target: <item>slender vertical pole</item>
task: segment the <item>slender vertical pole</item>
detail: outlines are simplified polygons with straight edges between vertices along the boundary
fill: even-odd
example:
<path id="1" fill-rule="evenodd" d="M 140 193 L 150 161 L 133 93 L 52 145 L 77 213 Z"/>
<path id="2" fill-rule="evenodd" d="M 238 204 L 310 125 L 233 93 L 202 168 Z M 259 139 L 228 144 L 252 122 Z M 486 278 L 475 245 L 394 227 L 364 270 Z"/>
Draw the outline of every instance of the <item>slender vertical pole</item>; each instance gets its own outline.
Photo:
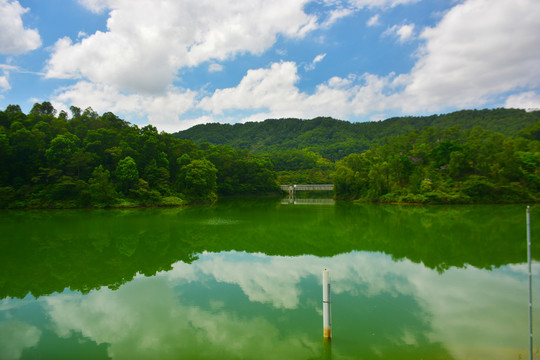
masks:
<path id="1" fill-rule="evenodd" d="M 331 339 L 331 294 L 329 276 L 329 271 L 326 269 L 324 269 L 323 274 L 323 336 L 327 339 Z"/>
<path id="2" fill-rule="evenodd" d="M 527 245 L 528 267 L 529 293 L 529 350 L 530 356 L 528 357 L 532 360 L 533 356 L 533 338 L 532 315 L 532 282 L 531 249 L 531 234 L 530 227 L 531 229 L 530 222 L 530 206 L 527 206 L 526 216 L 527 230 Z"/>

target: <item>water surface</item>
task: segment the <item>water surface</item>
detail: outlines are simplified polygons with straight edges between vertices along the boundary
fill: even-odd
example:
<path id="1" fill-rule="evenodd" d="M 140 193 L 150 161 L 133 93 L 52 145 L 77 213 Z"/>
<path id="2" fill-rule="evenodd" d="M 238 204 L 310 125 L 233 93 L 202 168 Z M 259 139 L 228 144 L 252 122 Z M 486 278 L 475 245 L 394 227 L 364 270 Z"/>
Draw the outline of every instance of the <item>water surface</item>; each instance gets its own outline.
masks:
<path id="1" fill-rule="evenodd" d="M 152 359 L 321 359 L 514 359 L 528 357 L 528 288 L 524 206 L 406 206 L 358 205 L 318 201 L 293 204 L 273 198 L 226 199 L 214 205 L 169 209 L 38 211 L 5 211 L 0 216 L 0 359 L 74 358 Z M 332 283 L 332 317 L 334 338 L 329 346 L 322 341 L 322 303 L 321 272 L 328 267 Z M 533 259 L 540 259 L 540 241 L 534 241 L 540 231 L 540 217 L 533 208 Z M 534 283 L 540 288 L 540 264 L 533 262 Z M 535 310 L 535 325 L 540 325 L 540 312 Z M 533 298 L 536 304 L 540 291 L 534 291 Z"/>

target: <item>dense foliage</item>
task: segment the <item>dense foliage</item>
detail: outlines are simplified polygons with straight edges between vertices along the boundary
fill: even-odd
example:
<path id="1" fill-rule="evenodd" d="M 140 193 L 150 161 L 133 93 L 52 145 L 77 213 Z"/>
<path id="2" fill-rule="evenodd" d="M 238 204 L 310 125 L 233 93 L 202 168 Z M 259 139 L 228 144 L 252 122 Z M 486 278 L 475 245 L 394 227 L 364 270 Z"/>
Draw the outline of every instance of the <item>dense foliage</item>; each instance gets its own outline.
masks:
<path id="1" fill-rule="evenodd" d="M 275 152 L 265 155 L 274 164 L 274 168 L 277 174 L 279 184 L 311 184 L 332 183 L 331 179 L 334 169 L 334 163 L 314 152 L 306 150 L 293 150 L 289 151 L 283 151 Z"/>
<path id="2" fill-rule="evenodd" d="M 529 163 L 517 175 L 509 175 L 513 168 L 520 168 L 520 156 L 517 152 L 535 152 L 523 149 L 534 145 L 523 145 L 523 138 L 536 141 L 540 132 L 540 111 L 528 112 L 516 109 L 496 109 L 492 110 L 465 110 L 443 115 L 392 118 L 381 122 L 351 123 L 330 118 L 269 120 L 259 123 L 198 125 L 173 135 L 178 138 L 229 145 L 263 155 L 273 163 L 280 184 L 304 183 L 336 183 L 336 194 L 339 198 L 410 202 L 531 201 L 537 192 L 532 177 L 536 176 Z M 493 138 L 490 151 L 509 153 L 500 146 L 514 146 L 513 155 L 502 162 L 504 156 L 478 160 L 474 140 L 476 136 Z M 492 161 L 490 167 L 501 166 L 507 176 L 503 179 L 499 174 L 494 180 L 495 169 L 491 173 L 468 164 L 459 175 L 453 167 L 460 155 L 464 164 Z M 474 180 L 483 184 L 485 179 L 496 188 L 488 195 L 476 193 L 469 188 Z M 427 133 L 442 134 L 457 134 L 447 142 L 443 142 L 431 153 L 432 149 L 438 145 Z M 380 174 L 388 172 L 388 181 L 375 180 L 377 170 Z M 418 150 L 423 149 L 421 160 L 416 162 L 409 159 L 419 159 Z M 505 138 L 505 136 L 520 137 L 520 141 Z M 452 162 L 444 157 L 454 152 Z M 390 167 L 403 173 L 391 173 Z M 398 160 L 393 152 L 401 154 Z M 452 168 L 451 175 L 446 168 Z"/>
<path id="3" fill-rule="evenodd" d="M 456 127 L 444 129 L 431 127 L 392 139 L 361 154 L 352 154 L 337 163 L 334 179 L 336 196 L 340 198 L 390 202 L 437 203 L 514 202 L 538 201 L 540 197 L 540 144 L 538 134 L 539 122 L 519 133 L 520 137 L 509 137 L 477 127 L 463 131 Z"/>
<path id="4" fill-rule="evenodd" d="M 195 126 L 189 129 L 173 134 L 176 138 L 189 139 L 198 142 L 209 142 L 215 144 L 224 144 L 258 153 L 267 154 L 277 152 L 304 150 L 316 152 L 324 158 L 336 161 L 352 153 L 360 153 L 381 142 L 383 138 L 403 135 L 426 127 L 445 128 L 458 126 L 462 129 L 470 129 L 477 126 L 509 136 L 514 136 L 522 129 L 535 123 L 540 120 L 540 111 L 531 112 L 515 109 L 496 109 L 492 110 L 465 110 L 443 115 L 435 115 L 423 117 L 401 117 L 375 122 L 349 123 L 350 122 L 321 117 L 310 120 L 290 119 L 272 119 L 261 122 L 251 122 L 231 125 L 214 123 Z"/>
<path id="5" fill-rule="evenodd" d="M 512 202 L 537 201 L 540 197 L 540 113 L 508 109 L 462 111 L 440 116 L 396 118 L 385 121 L 353 124 L 328 118 L 318 118 L 311 120 L 286 119 L 234 125 L 213 124 L 201 125 L 174 135 L 164 133 L 149 125 L 141 128 L 130 124 L 109 112 L 100 116 L 90 108 L 83 110 L 72 106 L 70 119 L 63 110 L 59 115 L 49 102 L 35 105 L 27 116 L 17 105 L 11 105 L 0 113 L 0 208 L 34 208 L 161 206 L 214 201 L 218 195 L 276 193 L 278 184 L 321 183 L 334 183 L 336 198 L 374 201 L 432 203 Z M 181 137 L 210 141 L 197 143 Z"/>
<path id="6" fill-rule="evenodd" d="M 90 108 L 83 111 L 73 106 L 71 120 L 63 110 L 59 115 L 49 102 L 35 105 L 27 116 L 17 105 L 11 105 L 0 113 L 0 207 L 63 207 L 179 205 L 189 202 L 212 201 L 220 194 L 244 194 L 276 191 L 276 179 L 270 161 L 230 147 L 206 144 L 196 145 L 191 140 L 180 140 L 149 125 L 142 128 L 130 124 L 109 112 L 100 116 Z"/>

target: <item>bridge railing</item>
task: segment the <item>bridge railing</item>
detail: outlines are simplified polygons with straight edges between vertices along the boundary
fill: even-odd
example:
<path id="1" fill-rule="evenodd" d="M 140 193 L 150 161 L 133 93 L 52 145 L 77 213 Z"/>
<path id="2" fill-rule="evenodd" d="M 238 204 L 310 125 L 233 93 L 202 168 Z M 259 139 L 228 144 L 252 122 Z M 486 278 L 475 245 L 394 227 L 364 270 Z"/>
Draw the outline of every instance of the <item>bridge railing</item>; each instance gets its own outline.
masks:
<path id="1" fill-rule="evenodd" d="M 294 192 L 297 191 L 333 191 L 334 189 L 334 185 L 332 184 L 292 184 L 288 185 L 280 185 L 280 188 L 284 191 Z"/>

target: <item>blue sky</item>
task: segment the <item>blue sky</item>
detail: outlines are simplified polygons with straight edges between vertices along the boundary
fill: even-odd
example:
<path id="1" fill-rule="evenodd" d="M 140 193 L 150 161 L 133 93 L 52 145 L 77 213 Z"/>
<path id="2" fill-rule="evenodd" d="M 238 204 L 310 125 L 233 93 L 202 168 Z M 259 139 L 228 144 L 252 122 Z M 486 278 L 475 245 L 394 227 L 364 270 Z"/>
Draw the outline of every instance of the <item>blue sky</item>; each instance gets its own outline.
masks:
<path id="1" fill-rule="evenodd" d="M 0 110 L 11 104 L 19 104 L 26 113 L 35 102 L 49 101 L 59 110 L 67 110 L 73 105 L 83 109 L 89 106 L 99 113 L 110 111 L 131 122 L 140 125 L 152 124 L 160 130 L 174 132 L 200 123 L 260 121 L 267 118 L 328 116 L 351 121 L 381 120 L 393 116 L 443 113 L 466 108 L 491 108 L 495 107 L 540 108 L 540 0 L 316 0 L 183 0 L 0 0 Z"/>

